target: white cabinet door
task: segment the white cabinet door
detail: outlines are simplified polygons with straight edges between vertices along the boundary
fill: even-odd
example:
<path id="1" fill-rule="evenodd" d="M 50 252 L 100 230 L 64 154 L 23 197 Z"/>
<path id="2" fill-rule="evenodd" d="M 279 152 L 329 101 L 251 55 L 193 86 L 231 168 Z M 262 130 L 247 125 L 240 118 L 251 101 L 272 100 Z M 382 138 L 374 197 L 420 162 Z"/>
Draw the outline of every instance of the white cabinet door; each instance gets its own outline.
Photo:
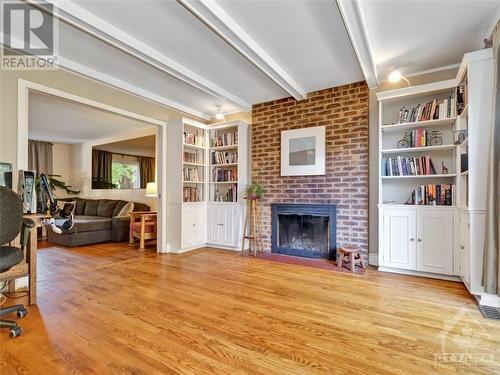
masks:
<path id="1" fill-rule="evenodd" d="M 383 266 L 412 270 L 416 270 L 416 211 L 413 209 L 384 208 L 383 219 L 383 257 L 382 262 Z"/>
<path id="2" fill-rule="evenodd" d="M 182 227 L 183 243 L 183 248 L 186 248 L 199 245 L 203 245 L 205 242 L 205 228 L 206 224 L 205 215 L 205 207 L 183 207 Z"/>
<path id="3" fill-rule="evenodd" d="M 239 210 L 236 205 L 229 203 L 222 203 L 218 204 L 211 204 L 208 208 L 208 217 L 209 243 L 216 245 L 219 245 L 231 247 L 235 247 L 237 243 L 237 237 L 240 221 L 238 215 Z"/>
<path id="4" fill-rule="evenodd" d="M 438 209 L 423 209 L 418 211 L 417 216 L 417 270 L 419 271 L 436 273 L 449 275 L 453 273 L 453 210 L 440 208 Z"/>
<path id="5" fill-rule="evenodd" d="M 460 213 L 459 217 L 458 230 L 459 230 L 458 237 L 458 250 L 460 265 L 460 275 L 463 279 L 466 284 L 470 287 L 470 265 L 471 261 L 470 256 L 470 246 L 469 242 L 470 236 L 469 219 L 467 213 Z"/>

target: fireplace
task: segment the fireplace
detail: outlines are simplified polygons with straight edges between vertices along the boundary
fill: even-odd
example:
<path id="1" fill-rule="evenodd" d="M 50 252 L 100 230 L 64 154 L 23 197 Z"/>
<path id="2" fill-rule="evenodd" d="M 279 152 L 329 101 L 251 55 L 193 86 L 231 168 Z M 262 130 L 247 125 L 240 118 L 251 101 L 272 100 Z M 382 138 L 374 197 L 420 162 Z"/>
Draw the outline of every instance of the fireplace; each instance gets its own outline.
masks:
<path id="1" fill-rule="evenodd" d="M 272 252 L 275 253 L 314 258 L 324 258 L 336 260 L 336 206 L 329 204 L 272 204 Z"/>

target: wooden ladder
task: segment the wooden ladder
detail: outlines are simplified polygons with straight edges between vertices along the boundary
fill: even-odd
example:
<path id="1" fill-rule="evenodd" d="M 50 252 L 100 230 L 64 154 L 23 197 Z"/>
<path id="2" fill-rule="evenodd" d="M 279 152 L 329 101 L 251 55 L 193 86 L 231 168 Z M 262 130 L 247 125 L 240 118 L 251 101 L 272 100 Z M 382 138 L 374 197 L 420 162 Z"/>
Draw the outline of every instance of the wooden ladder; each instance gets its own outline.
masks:
<path id="1" fill-rule="evenodd" d="M 252 243 L 253 247 L 254 256 L 256 256 L 259 244 L 260 246 L 260 251 L 264 253 L 264 247 L 262 234 L 262 230 L 259 210 L 258 208 L 257 199 L 250 199 L 244 198 L 247 199 L 247 211 L 245 217 L 245 222 L 243 230 L 242 247 L 242 255 L 244 255 L 246 250 L 245 247 L 245 240 L 249 240 L 249 252 L 252 253 Z M 248 228 L 248 234 L 246 233 Z"/>

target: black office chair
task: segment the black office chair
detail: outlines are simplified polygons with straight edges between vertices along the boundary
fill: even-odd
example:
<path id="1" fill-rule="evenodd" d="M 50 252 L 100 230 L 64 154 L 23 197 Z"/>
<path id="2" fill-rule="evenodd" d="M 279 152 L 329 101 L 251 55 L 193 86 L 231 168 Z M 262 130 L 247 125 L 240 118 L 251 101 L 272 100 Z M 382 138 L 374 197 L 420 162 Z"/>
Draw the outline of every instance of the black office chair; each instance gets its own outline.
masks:
<path id="1" fill-rule="evenodd" d="M 16 238 L 21 231 L 21 248 L 9 246 L 0 246 L 0 275 L 19 263 L 24 260 L 24 252 L 27 246 L 29 235 L 29 230 L 35 226 L 34 220 L 23 218 L 23 212 L 21 199 L 14 191 L 0 186 L 0 245 L 8 243 Z M 19 318 L 26 316 L 27 310 L 21 303 L 7 308 L 0 308 L 0 316 L 2 316 L 16 312 Z M 0 320 L 0 328 L 10 328 L 10 337 L 18 337 L 22 332 L 22 330 L 15 321 L 5 320 Z"/>

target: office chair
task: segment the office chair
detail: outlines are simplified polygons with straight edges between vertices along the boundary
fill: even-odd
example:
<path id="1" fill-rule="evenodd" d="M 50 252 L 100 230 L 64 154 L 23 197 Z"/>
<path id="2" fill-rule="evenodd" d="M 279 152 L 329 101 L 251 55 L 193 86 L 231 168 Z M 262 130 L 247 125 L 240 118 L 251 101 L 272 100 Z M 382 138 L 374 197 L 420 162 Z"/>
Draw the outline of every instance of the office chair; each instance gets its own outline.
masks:
<path id="1" fill-rule="evenodd" d="M 17 264 L 23 261 L 25 251 L 29 237 L 29 230 L 35 226 L 34 220 L 28 219 L 24 219 L 21 199 L 15 192 L 7 188 L 0 186 L 0 244 L 6 244 L 15 239 L 21 231 L 21 248 L 9 246 L 0 246 L 0 275 L 10 269 Z M 27 310 L 21 303 L 7 308 L 0 308 L 0 316 L 4 316 L 16 312 L 19 318 L 26 316 Z M 5 320 L 0 320 L 0 328 L 10 328 L 10 337 L 18 337 L 22 332 L 22 330 L 15 321 Z"/>

